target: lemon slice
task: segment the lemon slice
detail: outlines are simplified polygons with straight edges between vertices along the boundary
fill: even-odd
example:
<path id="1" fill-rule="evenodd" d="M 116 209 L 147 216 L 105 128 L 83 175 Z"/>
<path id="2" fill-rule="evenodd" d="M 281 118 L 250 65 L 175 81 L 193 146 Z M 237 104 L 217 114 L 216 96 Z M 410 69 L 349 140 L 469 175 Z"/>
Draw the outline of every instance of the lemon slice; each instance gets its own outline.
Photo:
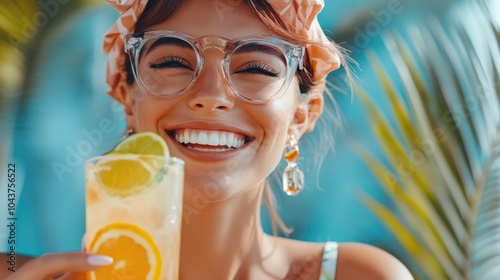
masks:
<path id="1" fill-rule="evenodd" d="M 127 196 L 135 194 L 160 181 L 167 170 L 167 162 L 169 155 L 168 149 L 164 141 L 160 136 L 150 132 L 144 132 L 135 134 L 125 139 L 121 142 L 110 152 L 103 156 L 100 160 L 95 163 L 95 176 L 98 183 L 108 194 L 115 196 Z"/>
<path id="2" fill-rule="evenodd" d="M 132 135 L 126 138 L 116 145 L 112 152 L 115 153 L 122 153 L 148 155 L 155 155 L 162 156 L 168 159 L 169 155 L 169 151 L 167 146 L 165 142 L 162 137 L 152 132 L 140 132 Z"/>
<path id="3" fill-rule="evenodd" d="M 164 172 L 165 160 L 161 157 L 156 156 L 117 154 L 104 156 L 100 161 L 96 163 L 95 174 L 97 181 L 102 188 L 109 194 L 117 196 L 128 196 L 139 192 L 156 182 L 160 180 Z"/>

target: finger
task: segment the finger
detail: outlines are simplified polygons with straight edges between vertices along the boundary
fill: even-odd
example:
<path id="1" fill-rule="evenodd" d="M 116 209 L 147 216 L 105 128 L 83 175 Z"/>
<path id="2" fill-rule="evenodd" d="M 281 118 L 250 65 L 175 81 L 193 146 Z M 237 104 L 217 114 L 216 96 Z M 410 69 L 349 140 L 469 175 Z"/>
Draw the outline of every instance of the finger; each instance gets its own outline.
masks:
<path id="1" fill-rule="evenodd" d="M 113 261 L 111 257 L 77 252 L 78 253 L 72 253 L 50 254 L 31 260 L 27 263 L 19 270 L 14 273 L 8 278 L 5 280 L 40 279 L 46 279 L 65 272 L 77 272 L 93 270 L 103 266 L 112 264 Z"/>
<path id="2" fill-rule="evenodd" d="M 62 277 L 57 279 L 58 280 L 87 280 L 87 274 L 84 272 L 77 272 L 73 273 L 66 274 Z"/>

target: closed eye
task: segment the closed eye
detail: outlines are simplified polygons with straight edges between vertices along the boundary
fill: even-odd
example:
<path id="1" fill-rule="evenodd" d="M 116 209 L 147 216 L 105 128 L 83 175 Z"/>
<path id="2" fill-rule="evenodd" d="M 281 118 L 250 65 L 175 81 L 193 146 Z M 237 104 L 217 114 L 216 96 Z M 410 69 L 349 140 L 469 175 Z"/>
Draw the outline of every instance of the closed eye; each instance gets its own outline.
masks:
<path id="1" fill-rule="evenodd" d="M 259 74 L 274 77 L 278 77 L 278 72 L 270 66 L 264 63 L 258 62 L 252 62 L 244 65 L 238 68 L 235 72 L 236 73 L 240 73 Z"/>
<path id="2" fill-rule="evenodd" d="M 153 62 L 151 62 L 147 65 L 151 68 L 159 69 L 160 68 L 185 68 L 190 70 L 194 70 L 190 63 L 186 60 L 180 57 L 171 56 L 169 57 L 163 57 Z"/>

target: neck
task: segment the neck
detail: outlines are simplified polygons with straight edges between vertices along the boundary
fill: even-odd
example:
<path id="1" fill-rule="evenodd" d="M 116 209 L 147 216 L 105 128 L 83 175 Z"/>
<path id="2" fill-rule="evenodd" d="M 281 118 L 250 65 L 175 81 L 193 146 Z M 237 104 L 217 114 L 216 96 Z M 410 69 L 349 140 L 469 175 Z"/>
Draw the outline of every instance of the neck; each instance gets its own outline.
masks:
<path id="1" fill-rule="evenodd" d="M 258 259 L 265 253 L 260 250 L 266 247 L 261 245 L 265 239 L 260 220 L 260 212 L 262 192 L 264 188 L 257 186 L 245 193 L 219 202 L 207 202 L 202 199 L 193 201 L 184 201 L 181 246 L 180 279 L 234 279 L 237 275 L 242 273 L 253 260 Z"/>

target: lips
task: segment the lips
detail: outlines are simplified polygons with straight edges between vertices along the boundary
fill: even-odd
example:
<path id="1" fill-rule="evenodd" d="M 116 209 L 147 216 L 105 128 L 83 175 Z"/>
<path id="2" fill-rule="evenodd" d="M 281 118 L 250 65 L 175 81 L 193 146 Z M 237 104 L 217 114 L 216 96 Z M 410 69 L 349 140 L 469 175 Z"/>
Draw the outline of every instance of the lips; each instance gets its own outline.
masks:
<path id="1" fill-rule="evenodd" d="M 225 131 L 215 130 L 187 129 L 178 129 L 168 132 L 177 142 L 186 147 L 192 149 L 204 152 L 223 152 L 238 149 L 250 141 L 250 137 L 239 133 Z"/>

